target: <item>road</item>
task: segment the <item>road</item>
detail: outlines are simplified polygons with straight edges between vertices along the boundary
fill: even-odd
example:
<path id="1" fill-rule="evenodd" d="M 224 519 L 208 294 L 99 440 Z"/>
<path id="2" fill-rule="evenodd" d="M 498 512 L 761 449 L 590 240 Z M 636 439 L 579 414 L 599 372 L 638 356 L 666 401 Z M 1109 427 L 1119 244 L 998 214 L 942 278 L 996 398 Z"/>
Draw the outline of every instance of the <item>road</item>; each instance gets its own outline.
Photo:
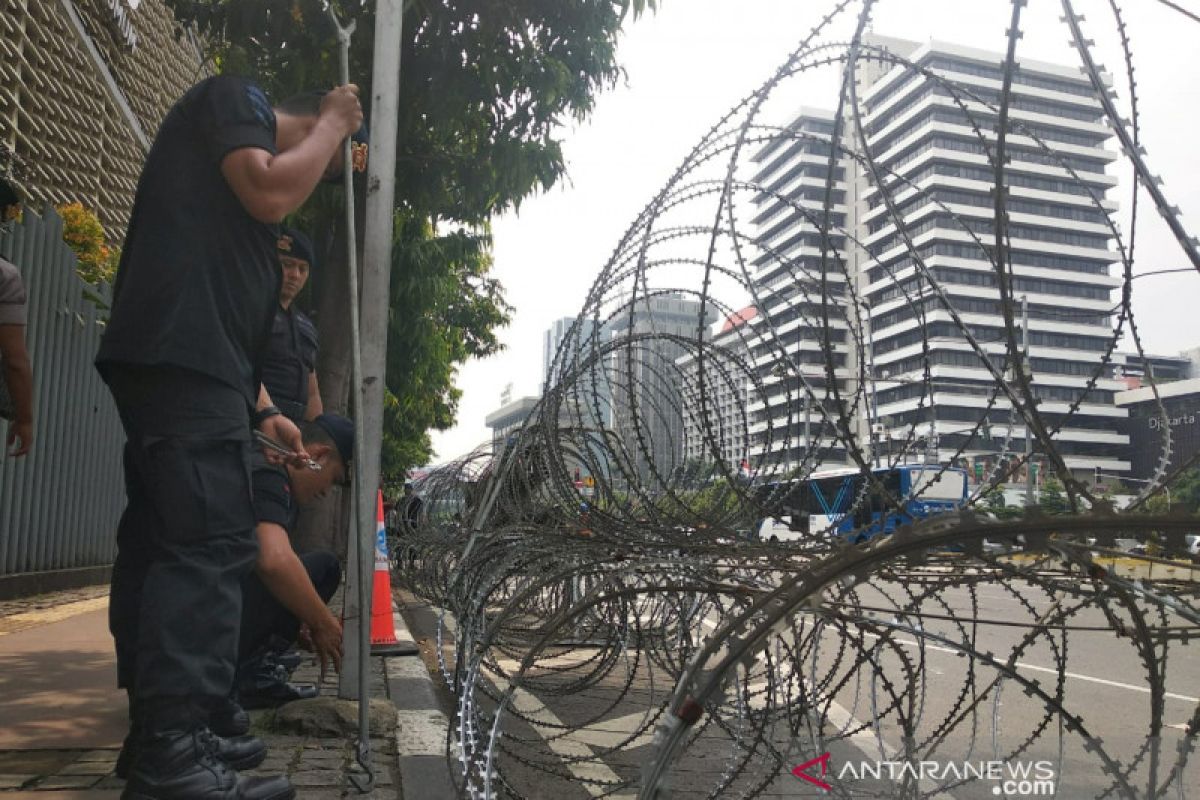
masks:
<path id="1" fill-rule="evenodd" d="M 703 714 L 669 774 L 673 797 L 741 796 L 777 798 L 898 796 L 904 792 L 958 799 L 1037 796 L 1096 797 L 1113 785 L 1105 767 L 1123 770 L 1138 796 L 1147 796 L 1152 747 L 1159 748 L 1154 782 L 1162 786 L 1175 763 L 1186 726 L 1200 707 L 1200 653 L 1193 639 L 1157 642 L 1155 654 L 1167 653 L 1160 718 L 1156 720 L 1147 669 L 1130 637 L 1116 635 L 1102 611 L 1083 602 L 1089 594 L 1051 593 L 1031 586 L 988 583 L 939 589 L 918 604 L 911 600 L 920 582 L 877 580 L 856 589 L 857 608 L 882 609 L 837 629 L 826 614 L 801 614 L 727 686 L 723 701 Z M 622 649 L 590 647 L 573 642 L 544 651 L 508 700 L 495 766 L 504 782 L 524 796 L 542 798 L 636 797 L 644 769 L 655 752 L 653 733 L 671 696 L 686 635 L 696 642 L 720 629 L 725 615 L 710 606 L 691 618 L 687 633 L 645 637 L 629 631 Z M 496 707 L 495 698 L 520 666 L 521 649 L 493 652 L 475 695 L 486 719 Z M 1169 797 L 1200 796 L 1200 775 L 1192 758 L 1169 785 Z M 1035 620 L 1084 604 L 1058 626 L 1029 637 Z M 901 619 L 885 611 L 901 601 L 916 605 L 922 614 Z M 635 616 L 645 625 L 662 618 L 662 610 L 643 605 Z M 904 723 L 908 727 L 916 765 L 904 767 Z M 829 788 L 793 775 L 792 769 L 827 754 L 804 772 Z M 429 618 L 413 627 L 417 637 L 433 637 Z M 993 665 L 1008 663 L 1025 685 Z M 845 612 L 850 606 L 832 602 L 824 610 Z M 1179 617 L 1165 617 L 1166 625 L 1181 626 Z M 964 649 L 991 659 L 965 658 Z M 1070 729 L 1077 721 L 1089 735 Z"/>

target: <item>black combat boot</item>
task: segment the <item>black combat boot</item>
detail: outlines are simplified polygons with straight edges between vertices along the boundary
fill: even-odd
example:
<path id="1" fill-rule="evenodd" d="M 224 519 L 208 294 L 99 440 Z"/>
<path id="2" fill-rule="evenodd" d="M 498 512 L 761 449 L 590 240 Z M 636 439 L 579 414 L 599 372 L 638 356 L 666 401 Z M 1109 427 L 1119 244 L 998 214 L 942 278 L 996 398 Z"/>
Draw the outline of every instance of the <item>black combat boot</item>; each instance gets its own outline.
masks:
<path id="1" fill-rule="evenodd" d="M 243 707 L 237 702 L 236 697 L 229 697 L 215 701 L 210 710 L 209 719 L 209 728 L 218 735 L 226 738 L 245 735 L 249 732 L 250 726 L 249 716 Z"/>
<path id="2" fill-rule="evenodd" d="M 136 753 L 121 800 L 291 800 L 296 792 L 285 778 L 240 778 L 226 760 L 257 764 L 265 757 L 265 745 L 251 736 L 226 741 L 212 733 L 204 724 L 208 711 L 206 703 L 180 698 L 157 698 L 147 702 L 142 718 L 142 735 L 137 740 Z"/>
<path id="3" fill-rule="evenodd" d="M 228 708 L 223 702 L 214 704 L 210 719 L 210 729 L 218 728 L 211 721 L 219 712 L 224 715 L 217 720 L 223 724 L 219 732 L 214 730 L 216 741 L 215 756 L 236 770 L 246 770 L 255 768 L 265 760 L 267 749 L 264 743 L 256 737 L 245 735 L 249 728 L 249 719 L 245 711 L 230 700 Z M 118 778 L 127 779 L 131 768 L 140 751 L 143 726 L 136 702 L 131 699 L 131 725 L 114 768 L 114 773 Z M 244 727 L 239 728 L 238 722 L 244 722 Z"/>
<path id="4" fill-rule="evenodd" d="M 169 731 L 151 734 L 142 739 L 140 750 L 121 796 L 122 800 L 292 800 L 296 792 L 284 776 L 241 778 L 220 756 L 223 741 L 203 727 L 187 731 Z"/>
<path id="5" fill-rule="evenodd" d="M 309 699 L 319 695 L 318 687 L 312 684 L 289 683 L 290 675 L 286 668 L 276 663 L 272 654 L 268 651 L 258 654 L 238 669 L 237 688 L 240 705 L 247 709 L 256 709 L 275 708 L 298 699 Z"/>

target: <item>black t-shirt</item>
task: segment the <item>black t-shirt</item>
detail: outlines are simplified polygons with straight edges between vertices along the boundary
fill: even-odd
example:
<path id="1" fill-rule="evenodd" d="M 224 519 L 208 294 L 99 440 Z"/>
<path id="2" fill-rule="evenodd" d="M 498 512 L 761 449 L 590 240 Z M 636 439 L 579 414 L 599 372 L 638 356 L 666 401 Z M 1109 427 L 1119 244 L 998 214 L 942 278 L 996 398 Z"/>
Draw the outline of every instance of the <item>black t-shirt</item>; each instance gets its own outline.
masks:
<path id="1" fill-rule="evenodd" d="M 235 387 L 253 404 L 257 397 L 261 361 L 278 297 L 281 275 L 277 252 L 278 226 L 260 223 L 249 215 L 222 175 L 221 160 L 233 150 L 252 146 L 275 154 L 275 117 L 268 99 L 258 87 L 243 78 L 220 76 L 198 83 L 181 98 L 163 120 L 142 172 L 115 286 L 111 313 L 96 364 L 167 365 L 195 370 Z"/>
<path id="2" fill-rule="evenodd" d="M 293 306 L 287 310 L 277 307 L 266 353 L 262 367 L 262 381 L 275 404 L 290 418 L 296 421 L 303 419 L 308 399 L 308 386 L 311 373 L 315 370 L 318 345 L 318 335 L 315 326 L 307 316 Z"/>
<path id="3" fill-rule="evenodd" d="M 292 495 L 290 482 L 285 468 L 268 463 L 263 455 L 256 451 L 252 457 L 252 480 L 253 498 L 257 521 L 278 524 L 290 533 L 294 526 L 299 509 Z"/>

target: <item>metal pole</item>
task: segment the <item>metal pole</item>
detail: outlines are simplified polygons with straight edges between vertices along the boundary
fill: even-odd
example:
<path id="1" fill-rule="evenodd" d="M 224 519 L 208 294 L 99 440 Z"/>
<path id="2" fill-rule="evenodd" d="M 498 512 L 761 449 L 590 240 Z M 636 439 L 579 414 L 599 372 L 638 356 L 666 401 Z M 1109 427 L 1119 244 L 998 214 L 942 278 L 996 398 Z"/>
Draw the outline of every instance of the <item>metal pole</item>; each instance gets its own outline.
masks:
<path id="1" fill-rule="evenodd" d="M 810 420 L 810 410 L 811 398 L 809 394 L 809 390 L 805 387 L 804 398 L 804 434 L 805 448 L 803 457 L 806 461 L 809 457 L 811 449 Z"/>
<path id="2" fill-rule="evenodd" d="M 863 320 L 867 330 L 867 361 L 868 379 L 870 383 L 870 404 L 868 418 L 869 437 L 874 466 L 880 468 L 880 458 L 878 445 L 875 434 L 875 426 L 878 415 L 873 344 L 873 327 L 869 314 L 871 307 L 864 301 L 861 305 L 864 314 Z"/>
<path id="3" fill-rule="evenodd" d="M 1026 481 L 1025 502 L 1026 506 L 1032 506 L 1034 502 L 1034 479 L 1032 459 L 1032 440 L 1028 417 L 1025 421 L 1025 449 Z M 1022 307 L 1022 356 L 1021 370 L 1029 370 L 1028 377 L 1032 381 L 1032 373 L 1029 355 L 1029 332 L 1028 299 L 1027 295 L 1022 295 L 1021 299 Z"/>
<path id="4" fill-rule="evenodd" d="M 362 376 L 355 202 L 354 197 L 351 142 L 348 138 L 343 145 L 343 173 L 352 362 L 351 407 L 355 421 L 355 457 L 352 464 L 354 495 L 352 507 L 352 526 L 348 546 L 348 570 L 345 594 L 346 604 L 344 639 L 345 658 L 339 684 L 339 698 L 355 700 L 359 698 L 366 683 L 365 674 L 369 662 L 362 657 L 362 641 L 369 632 L 370 590 L 365 560 L 373 551 L 374 532 L 370 533 L 372 545 L 364 548 L 364 535 L 368 520 L 374 515 L 362 505 L 364 433 L 361 423 L 363 417 L 362 398 L 360 389 Z M 331 6 L 329 14 L 336 28 L 339 46 L 340 78 L 343 85 L 350 83 L 348 62 L 351 37 L 355 27 L 354 21 L 343 27 Z"/>
<path id="5" fill-rule="evenodd" d="M 361 372 L 358 387 L 363 400 L 358 428 L 371 446 L 363 449 L 358 460 L 361 466 L 360 502 L 364 508 L 373 507 L 380 482 L 384 395 L 387 355 L 387 323 L 395 213 L 395 169 L 397 141 L 403 0 L 377 0 L 376 5 L 370 113 L 371 148 L 368 163 L 364 233 L 364 265 L 362 285 Z M 365 661 L 372 652 L 368 636 L 362 638 Z M 363 542 L 374 541 L 376 536 L 374 525 L 369 537 L 364 525 Z"/>

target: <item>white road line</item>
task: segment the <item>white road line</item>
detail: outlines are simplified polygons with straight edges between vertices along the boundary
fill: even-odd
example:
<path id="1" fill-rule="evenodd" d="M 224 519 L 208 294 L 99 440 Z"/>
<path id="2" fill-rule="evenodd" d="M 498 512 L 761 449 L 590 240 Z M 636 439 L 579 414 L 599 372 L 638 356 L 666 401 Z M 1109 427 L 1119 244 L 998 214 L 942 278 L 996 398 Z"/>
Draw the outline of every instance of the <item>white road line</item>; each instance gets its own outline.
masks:
<path id="1" fill-rule="evenodd" d="M 566 764 L 568 770 L 583 782 L 584 789 L 592 796 L 605 795 L 606 788 L 591 782 L 618 784 L 624 780 L 599 759 L 589 745 L 574 732 L 562 735 L 569 728 L 543 702 L 530 692 L 519 687 L 514 687 L 511 702 L 513 708 L 525 717 L 537 729 L 541 728 L 553 732 L 550 738 L 544 738 L 548 747 L 559 756 L 569 760 Z M 521 665 L 514 660 L 501 658 L 496 661 L 504 670 L 515 673 Z M 502 691 L 510 683 L 498 675 L 491 682 Z M 591 759 L 582 762 L 578 759 Z"/>
<path id="2" fill-rule="evenodd" d="M 1152 693 L 1150 688 L 1067 671 L 1063 671 L 1063 675 L 1068 678 L 1148 694 Z M 1054 668 L 1050 668 L 1019 661 L 1015 663 L 1016 668 L 1058 675 L 1060 670 Z M 1163 696 L 1167 699 L 1177 700 L 1194 704 L 1200 703 L 1200 697 L 1195 697 L 1164 691 Z M 958 656 L 963 654 L 963 651 L 938 645 L 924 644 L 925 650 L 948 653 Z M 893 638 L 891 641 L 910 647 L 922 647 L 921 643 L 908 639 Z M 878 634 L 864 633 L 864 637 L 879 639 Z"/>

